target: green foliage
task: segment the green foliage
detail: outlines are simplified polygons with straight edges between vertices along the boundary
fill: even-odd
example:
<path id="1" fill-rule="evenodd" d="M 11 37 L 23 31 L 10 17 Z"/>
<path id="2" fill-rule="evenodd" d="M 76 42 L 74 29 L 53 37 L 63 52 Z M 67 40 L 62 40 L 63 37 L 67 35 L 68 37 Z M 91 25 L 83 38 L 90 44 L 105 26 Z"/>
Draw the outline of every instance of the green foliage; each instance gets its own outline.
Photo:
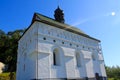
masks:
<path id="1" fill-rule="evenodd" d="M 0 80 L 10 80 L 10 72 L 8 72 L 0 74 Z M 11 80 L 15 80 L 16 76 L 16 73 L 14 71 L 14 74 L 13 78 L 15 78 Z"/>
<path id="2" fill-rule="evenodd" d="M 4 35 L 6 33 L 4 31 L 0 30 L 0 35 Z"/>
<path id="3" fill-rule="evenodd" d="M 6 71 L 16 71 L 16 65 L 17 59 L 17 55 L 18 41 L 21 36 L 21 34 L 26 30 L 16 30 L 12 32 L 7 32 L 9 33 L 5 34 L 6 33 L 1 30 L 0 31 L 0 62 L 2 62 L 7 65 L 8 65 L 8 70 Z"/>
<path id="4" fill-rule="evenodd" d="M 110 67 L 106 66 L 106 70 L 108 78 L 111 78 L 108 80 L 120 80 L 120 67 L 118 66 L 114 67 L 116 66 Z"/>
<path id="5" fill-rule="evenodd" d="M 0 75 L 0 80 L 9 80 L 9 73 L 3 73 L 1 74 Z"/>

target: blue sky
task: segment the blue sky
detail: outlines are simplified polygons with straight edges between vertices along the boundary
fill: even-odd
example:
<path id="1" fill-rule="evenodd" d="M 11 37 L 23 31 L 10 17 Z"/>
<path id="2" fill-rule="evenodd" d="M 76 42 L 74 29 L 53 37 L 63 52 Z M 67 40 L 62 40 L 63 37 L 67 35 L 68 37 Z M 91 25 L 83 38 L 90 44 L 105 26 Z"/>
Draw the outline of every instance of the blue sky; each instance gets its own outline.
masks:
<path id="1" fill-rule="evenodd" d="M 80 29 L 82 30 L 91 36 L 101 40 L 102 47 L 103 51 L 104 58 L 105 60 L 105 64 L 109 66 L 118 65 L 120 66 L 120 0 L 58 0 L 60 1 L 56 0 L 0 0 L 0 29 L 1 29 L 6 32 L 11 31 L 13 31 L 17 29 L 22 29 L 26 28 L 30 25 L 34 12 L 37 12 L 49 17 L 53 18 L 54 11 L 57 7 L 59 3 L 60 8 L 64 10 L 65 18 L 65 23 L 75 26 Z"/>

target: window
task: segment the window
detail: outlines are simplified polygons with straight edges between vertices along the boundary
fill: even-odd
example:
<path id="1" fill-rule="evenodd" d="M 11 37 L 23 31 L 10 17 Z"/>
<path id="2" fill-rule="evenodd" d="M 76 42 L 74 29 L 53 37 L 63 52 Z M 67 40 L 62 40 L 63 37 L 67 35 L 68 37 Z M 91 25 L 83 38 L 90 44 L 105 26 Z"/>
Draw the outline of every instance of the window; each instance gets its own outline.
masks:
<path id="1" fill-rule="evenodd" d="M 47 33 L 50 34 L 50 32 Z"/>
<path id="2" fill-rule="evenodd" d="M 92 53 L 92 58 L 95 62 L 96 59 L 95 55 L 96 54 Z"/>
<path id="3" fill-rule="evenodd" d="M 71 42 L 70 45 L 71 46 L 72 46 Z"/>
<path id="4" fill-rule="evenodd" d="M 83 48 L 85 48 L 84 45 Z"/>
<path id="5" fill-rule="evenodd" d="M 53 54 L 53 65 L 59 66 L 60 64 L 60 54 L 58 49 L 54 49 Z"/>
<path id="6" fill-rule="evenodd" d="M 79 45 L 76 45 L 76 47 L 79 47 Z"/>
<path id="7" fill-rule="evenodd" d="M 23 71 L 25 71 L 25 63 L 23 66 Z"/>
<path id="8" fill-rule="evenodd" d="M 56 40 L 53 40 L 53 42 L 56 42 Z"/>
<path id="9" fill-rule="evenodd" d="M 57 37 L 59 37 L 59 34 L 57 34 Z"/>
<path id="10" fill-rule="evenodd" d="M 81 65 L 81 61 L 80 54 L 78 53 L 76 53 L 76 61 L 77 67 L 80 67 Z"/>
<path id="11" fill-rule="evenodd" d="M 46 40 L 45 36 L 43 39 L 44 40 Z"/>

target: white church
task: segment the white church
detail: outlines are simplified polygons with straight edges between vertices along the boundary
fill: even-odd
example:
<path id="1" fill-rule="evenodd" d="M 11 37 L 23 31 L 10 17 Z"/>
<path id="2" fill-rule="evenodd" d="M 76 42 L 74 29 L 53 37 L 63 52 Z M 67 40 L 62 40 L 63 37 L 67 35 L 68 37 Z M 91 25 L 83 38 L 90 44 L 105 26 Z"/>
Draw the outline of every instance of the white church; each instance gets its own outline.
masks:
<path id="1" fill-rule="evenodd" d="M 88 35 L 79 29 L 75 27 L 68 25 L 64 23 L 64 15 L 62 10 L 58 7 L 55 11 L 55 16 L 54 14 L 55 19 L 50 18 L 45 16 L 38 13 L 35 13 L 33 17 L 31 25 L 30 25 L 20 39 L 18 43 L 19 43 L 18 48 L 17 70 L 17 77 L 16 75 L 17 80 L 107 80 L 103 55 L 102 52 L 100 42 L 101 44 L 100 40 L 94 38 Z"/>

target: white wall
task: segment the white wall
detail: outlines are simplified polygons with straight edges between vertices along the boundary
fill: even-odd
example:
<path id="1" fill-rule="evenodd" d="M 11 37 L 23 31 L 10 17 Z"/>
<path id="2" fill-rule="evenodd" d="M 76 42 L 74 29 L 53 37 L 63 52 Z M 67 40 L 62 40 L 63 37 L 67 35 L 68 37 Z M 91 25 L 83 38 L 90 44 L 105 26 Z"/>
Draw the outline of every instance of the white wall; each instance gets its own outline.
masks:
<path id="1" fill-rule="evenodd" d="M 37 34 L 36 36 L 37 30 L 37 23 L 34 23 L 27 31 L 22 37 L 19 41 L 18 50 L 17 66 L 17 80 L 27 80 L 36 78 L 36 65 L 37 53 L 36 55 L 37 47 Z"/>
<path id="2" fill-rule="evenodd" d="M 57 74 L 62 78 L 61 74 L 57 73 L 58 70 L 58 72 L 62 71 L 62 67 L 65 73 L 62 72 L 64 77 L 72 78 L 76 78 L 81 77 L 81 78 L 86 77 L 95 77 L 95 73 L 100 73 L 98 74 L 102 75 L 101 72 L 100 62 L 98 58 L 98 54 L 101 54 L 98 52 L 101 52 L 100 46 L 98 41 L 92 40 L 76 34 L 60 29 L 52 26 L 41 23 L 39 23 L 38 33 L 38 37 L 40 45 L 38 50 L 43 52 L 45 53 L 49 53 L 49 57 L 52 57 L 52 51 L 50 49 L 54 46 L 58 46 L 63 49 L 63 54 L 62 59 L 64 59 L 64 67 L 60 66 L 54 67 L 55 69 L 50 68 L 51 75 L 50 76 L 51 78 L 55 78 L 58 77 Z M 76 68 L 76 64 L 75 53 L 77 49 L 83 56 L 82 57 L 82 66 L 78 68 L 77 66 Z M 96 60 L 94 62 L 92 58 L 92 53 L 95 53 Z M 52 59 L 51 58 L 48 60 L 52 61 Z M 52 62 L 50 62 L 48 63 L 51 65 Z M 46 38 L 46 40 L 43 40 L 43 38 Z M 52 41 L 55 40 L 56 42 Z M 63 43 L 64 41 L 64 45 Z M 70 45 L 71 44 L 73 45 Z"/>
<path id="3" fill-rule="evenodd" d="M 102 52 L 99 46 L 99 42 L 82 36 L 77 34 L 72 33 L 65 30 L 60 29 L 55 27 L 38 22 L 35 22 L 24 35 L 20 40 L 19 43 L 18 51 L 18 55 L 17 80 L 23 80 L 33 78 L 74 78 L 78 78 L 91 77 L 89 78 L 95 77 L 95 74 L 96 72 L 103 76 L 107 76 L 106 75 L 103 62 L 101 62 L 102 57 L 99 52 Z M 53 65 L 53 50 L 56 48 L 60 50 L 60 58 L 61 56 L 60 62 L 60 66 L 57 66 Z M 81 62 L 81 66 L 77 68 L 75 53 L 76 55 L 76 51 L 80 54 Z M 96 57 L 96 61 L 93 61 L 92 57 L 92 53 L 95 53 Z M 26 65 L 26 71 L 25 73 L 22 69 L 24 64 Z M 24 57 L 24 54 L 26 54 L 26 57 Z M 24 77 L 22 76 L 27 75 Z"/>
<path id="4" fill-rule="evenodd" d="M 49 58 L 49 54 L 48 53 L 44 53 L 40 52 L 38 55 L 38 76 L 39 80 L 41 78 L 45 79 L 43 78 L 50 78 L 50 69 Z"/>

